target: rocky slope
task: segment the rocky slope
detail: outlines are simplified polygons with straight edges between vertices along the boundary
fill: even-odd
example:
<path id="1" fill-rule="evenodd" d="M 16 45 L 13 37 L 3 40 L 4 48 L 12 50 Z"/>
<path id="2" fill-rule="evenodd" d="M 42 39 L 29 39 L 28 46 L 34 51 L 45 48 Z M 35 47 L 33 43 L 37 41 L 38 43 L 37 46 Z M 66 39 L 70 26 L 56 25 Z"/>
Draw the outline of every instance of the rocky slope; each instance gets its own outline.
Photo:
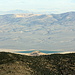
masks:
<path id="1" fill-rule="evenodd" d="M 75 73 L 75 53 L 65 54 L 55 54 L 43 56 L 28 56 L 17 54 L 4 52 L 0 52 L 0 75 L 74 75 Z"/>

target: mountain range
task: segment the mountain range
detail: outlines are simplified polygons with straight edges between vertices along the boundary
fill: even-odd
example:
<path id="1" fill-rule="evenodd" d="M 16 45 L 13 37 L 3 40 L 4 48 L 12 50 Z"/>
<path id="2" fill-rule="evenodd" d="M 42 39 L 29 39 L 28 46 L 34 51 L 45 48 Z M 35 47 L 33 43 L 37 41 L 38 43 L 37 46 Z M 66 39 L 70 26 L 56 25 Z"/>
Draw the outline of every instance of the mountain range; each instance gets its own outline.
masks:
<path id="1" fill-rule="evenodd" d="M 75 47 L 74 44 L 75 46 L 75 19 L 74 15 L 75 17 L 75 12 L 68 12 L 60 14 L 35 14 L 29 13 L 27 12 L 29 11 L 25 11 L 28 13 L 24 13 L 17 14 L 18 12 L 15 14 L 10 14 L 0 15 L 0 48 L 11 49 L 24 49 L 29 50 L 27 49 L 32 49 L 41 50 L 39 49 L 48 50 L 54 50 L 59 51 L 57 50 L 66 51 L 72 51 L 70 50 L 74 51 Z M 12 13 L 14 13 L 13 10 Z"/>

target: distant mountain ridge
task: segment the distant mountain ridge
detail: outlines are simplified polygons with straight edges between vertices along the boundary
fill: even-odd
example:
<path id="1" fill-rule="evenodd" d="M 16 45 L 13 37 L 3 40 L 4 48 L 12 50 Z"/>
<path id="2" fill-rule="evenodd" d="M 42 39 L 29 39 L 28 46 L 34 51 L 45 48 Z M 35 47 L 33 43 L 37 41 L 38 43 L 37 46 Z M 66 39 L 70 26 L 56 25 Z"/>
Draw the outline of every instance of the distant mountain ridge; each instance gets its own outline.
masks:
<path id="1" fill-rule="evenodd" d="M 23 14 L 10 14 L 4 15 L 0 15 L 0 20 L 3 21 L 3 20 L 5 21 L 0 23 L 4 23 L 6 21 L 9 25 L 9 21 L 11 23 L 16 23 L 16 24 L 20 22 L 21 24 L 25 24 L 26 23 L 27 25 L 26 21 L 30 21 L 31 22 L 27 24 L 29 25 L 32 24 L 36 25 L 35 24 L 47 24 L 51 25 L 58 24 L 59 25 L 66 24 L 64 25 L 68 24 L 66 25 L 70 24 L 68 25 L 73 24 L 75 23 L 75 16 L 74 18 L 75 12 L 66 12 L 68 13 L 58 14 L 53 14 L 49 15 L 45 14 L 41 15 L 43 14 L 31 14 L 27 13 Z M 23 20 L 24 20 L 24 21 L 23 22 Z M 46 23 L 46 22 L 47 22 L 48 23 Z"/>
<path id="2" fill-rule="evenodd" d="M 15 49 L 25 49 L 25 47 L 27 51 L 29 49 L 33 49 L 40 50 L 38 49 L 51 50 L 67 50 L 71 51 L 70 50 L 74 51 L 75 47 L 74 45 L 75 43 L 75 19 L 74 15 L 75 17 L 75 12 L 66 12 L 68 13 L 56 14 L 34 14 L 30 13 L 18 14 L 12 14 L 0 15 L 0 36 L 1 34 L 0 39 L 0 48 L 10 49 L 14 48 Z M 8 41 L 8 45 L 7 43 Z"/>

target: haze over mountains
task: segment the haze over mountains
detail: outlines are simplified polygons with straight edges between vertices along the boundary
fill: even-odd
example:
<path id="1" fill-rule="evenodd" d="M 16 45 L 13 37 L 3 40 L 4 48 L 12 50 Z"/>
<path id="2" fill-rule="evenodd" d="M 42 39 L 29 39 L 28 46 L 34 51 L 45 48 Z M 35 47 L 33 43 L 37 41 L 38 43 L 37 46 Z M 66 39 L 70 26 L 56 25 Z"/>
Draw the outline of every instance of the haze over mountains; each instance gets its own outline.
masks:
<path id="1" fill-rule="evenodd" d="M 74 44 L 75 46 L 75 12 L 66 12 L 68 13 L 56 14 L 50 14 L 52 15 L 44 14 L 31 14 L 27 13 L 23 14 L 12 14 L 0 15 L 0 48 L 11 49 L 32 49 L 41 50 L 39 49 L 48 50 L 55 50 L 70 51 L 74 51 L 75 47 Z"/>
<path id="2" fill-rule="evenodd" d="M 49 11 L 51 12 L 47 11 L 37 11 L 39 12 L 35 11 L 23 10 L 17 10 L 19 9 L 15 10 L 5 11 L 0 11 L 0 15 L 9 14 L 22 14 L 27 13 L 40 14 L 48 14 L 57 13 L 54 11 Z"/>
<path id="3" fill-rule="evenodd" d="M 12 10 L 8 11 L 0 11 L 0 14 L 17 14 L 20 13 L 18 14 L 22 13 L 20 14 L 27 13 L 31 13 L 29 11 L 25 10 L 26 11 L 22 10 Z"/>

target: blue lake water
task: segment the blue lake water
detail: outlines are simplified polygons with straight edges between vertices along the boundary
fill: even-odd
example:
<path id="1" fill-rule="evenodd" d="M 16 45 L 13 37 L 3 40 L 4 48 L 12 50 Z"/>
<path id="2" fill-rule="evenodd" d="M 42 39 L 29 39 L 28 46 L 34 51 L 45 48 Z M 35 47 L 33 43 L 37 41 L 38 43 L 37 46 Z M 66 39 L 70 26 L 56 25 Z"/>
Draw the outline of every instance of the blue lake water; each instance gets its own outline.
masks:
<path id="1" fill-rule="evenodd" d="M 43 51 L 39 50 L 40 52 L 45 53 L 59 53 L 63 51 Z M 30 53 L 35 51 L 18 51 L 18 53 Z"/>

